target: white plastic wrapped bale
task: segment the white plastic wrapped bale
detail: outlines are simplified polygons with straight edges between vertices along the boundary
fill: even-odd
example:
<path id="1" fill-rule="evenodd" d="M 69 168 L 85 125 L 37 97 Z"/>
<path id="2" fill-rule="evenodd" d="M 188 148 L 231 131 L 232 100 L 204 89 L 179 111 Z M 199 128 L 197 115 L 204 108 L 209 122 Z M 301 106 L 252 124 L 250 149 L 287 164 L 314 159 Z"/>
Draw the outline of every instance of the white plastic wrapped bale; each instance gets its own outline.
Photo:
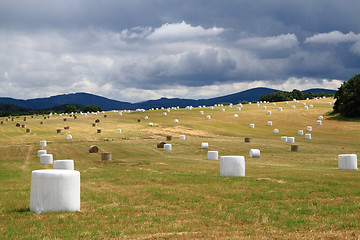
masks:
<path id="1" fill-rule="evenodd" d="M 176 119 L 173 121 L 175 124 L 179 122 L 179 121 L 180 120 Z"/>
<path id="2" fill-rule="evenodd" d="M 321 120 L 317 120 L 317 125 L 322 125 L 322 121 Z"/>
<path id="3" fill-rule="evenodd" d="M 259 158 L 260 156 L 260 150 L 258 149 L 250 149 L 249 153 L 249 157 L 252 158 Z"/>
<path id="4" fill-rule="evenodd" d="M 212 106 L 210 106 L 210 109 L 213 110 L 215 108 Z"/>
<path id="5" fill-rule="evenodd" d="M 148 120 L 148 116 L 146 116 L 145 115 L 144 120 Z"/>
<path id="6" fill-rule="evenodd" d="M 218 160 L 218 151 L 208 151 L 208 160 Z"/>
<path id="7" fill-rule="evenodd" d="M 122 116 L 122 112 L 119 112 L 119 115 Z"/>
<path id="8" fill-rule="evenodd" d="M 153 126 L 153 123 L 149 123 L 149 126 Z"/>
<path id="9" fill-rule="evenodd" d="M 305 139 L 311 139 L 311 134 L 307 133 L 306 135 L 305 133 Z"/>
<path id="10" fill-rule="evenodd" d="M 39 157 L 43 154 L 47 154 L 47 150 L 38 150 L 38 157 L 41 158 Z"/>
<path id="11" fill-rule="evenodd" d="M 288 139 L 287 136 L 281 136 L 281 142 L 287 142 Z"/>
<path id="12" fill-rule="evenodd" d="M 323 116 L 319 116 L 318 119 L 319 120 L 323 120 Z"/>
<path id="13" fill-rule="evenodd" d="M 276 103 L 271 104 L 274 106 L 276 106 Z"/>
<path id="14" fill-rule="evenodd" d="M 30 208 L 30 211 L 37 213 L 48 212 L 57 212 L 61 211 L 70 212 L 80 211 L 80 172 L 78 171 L 61 170 L 57 169 L 50 169 L 46 170 L 36 170 L 32 171 L 31 178 Z"/>
<path id="15" fill-rule="evenodd" d="M 309 109 L 308 106 L 304 106 L 304 110 L 308 110 Z"/>
<path id="16" fill-rule="evenodd" d="M 170 144 L 164 144 L 164 151 L 171 151 L 172 149 L 172 145 Z"/>
<path id="17" fill-rule="evenodd" d="M 272 121 L 268 121 L 267 124 L 267 126 L 272 126 Z"/>
<path id="18" fill-rule="evenodd" d="M 72 135 L 68 134 L 66 137 L 67 140 L 71 140 L 72 139 Z"/>
<path id="19" fill-rule="evenodd" d="M 165 116 L 167 116 L 167 113 L 165 112 L 162 114 Z"/>
<path id="20" fill-rule="evenodd" d="M 282 111 L 282 107 L 280 107 L 279 106 L 278 111 Z"/>
<path id="21" fill-rule="evenodd" d="M 47 145 L 47 141 L 40 141 L 40 146 L 42 147 L 46 147 Z"/>
<path id="22" fill-rule="evenodd" d="M 263 106 L 263 109 L 266 109 L 266 106 Z"/>
<path id="23" fill-rule="evenodd" d="M 309 108 L 313 108 L 313 104 L 312 106 L 310 103 Z"/>
<path id="24" fill-rule="evenodd" d="M 295 109 L 297 107 L 294 105 L 292 105 L 292 109 Z"/>
<path id="25" fill-rule="evenodd" d="M 267 111 L 267 115 L 271 115 L 271 111 Z"/>
<path id="26" fill-rule="evenodd" d="M 241 107 L 238 107 L 237 110 L 240 111 L 241 111 Z"/>
<path id="27" fill-rule="evenodd" d="M 288 104 L 288 101 L 286 101 L 285 104 Z"/>
<path id="28" fill-rule="evenodd" d="M 312 131 L 312 127 L 311 126 L 307 126 L 307 131 Z"/>
<path id="29" fill-rule="evenodd" d="M 74 161 L 72 160 L 55 160 L 53 164 L 53 169 L 57 169 L 70 170 L 74 170 Z"/>
<path id="30" fill-rule="evenodd" d="M 306 106 L 306 103 L 302 103 L 303 106 Z"/>
<path id="31" fill-rule="evenodd" d="M 181 140 L 185 140 L 185 135 L 180 135 L 179 138 Z"/>
<path id="32" fill-rule="evenodd" d="M 238 114 L 234 114 L 233 118 L 234 116 L 234 118 L 238 118 Z"/>
<path id="33" fill-rule="evenodd" d="M 45 165 L 49 164 L 53 164 L 53 154 L 43 154 L 41 155 L 40 156 L 40 164 Z"/>
<path id="34" fill-rule="evenodd" d="M 207 114 L 206 119 L 211 119 L 211 117 L 212 116 L 208 115 Z"/>
<path id="35" fill-rule="evenodd" d="M 357 155 L 355 154 L 341 154 L 343 155 L 338 155 L 338 165 L 339 169 L 348 170 L 356 170 L 358 169 L 357 164 Z"/>
<path id="36" fill-rule="evenodd" d="M 254 124 L 250 124 L 250 128 L 254 128 L 256 126 Z"/>
<path id="37" fill-rule="evenodd" d="M 203 115 L 205 113 L 202 111 L 200 111 L 200 114 Z"/>
<path id="38" fill-rule="evenodd" d="M 274 133 L 279 133 L 279 130 L 278 129 L 274 129 Z"/>
<path id="39" fill-rule="evenodd" d="M 123 131 L 121 129 L 117 129 L 117 133 L 121 133 Z"/>
<path id="40" fill-rule="evenodd" d="M 303 133 L 304 135 L 303 130 L 298 130 L 298 135 L 303 135 Z"/>
<path id="41" fill-rule="evenodd" d="M 295 137 L 288 137 L 288 138 L 287 142 L 290 143 L 295 143 Z"/>
<path id="42" fill-rule="evenodd" d="M 244 177 L 245 175 L 245 160 L 244 156 L 221 156 L 220 159 L 220 176 L 227 177 L 234 177 L 239 176 Z"/>
<path id="43" fill-rule="evenodd" d="M 170 112 L 170 109 L 167 109 L 167 112 Z"/>
<path id="44" fill-rule="evenodd" d="M 225 112 L 225 109 L 222 109 L 222 112 Z"/>
<path id="45" fill-rule="evenodd" d="M 201 146 L 202 149 L 208 149 L 209 148 L 209 144 L 207 143 L 202 143 Z"/>

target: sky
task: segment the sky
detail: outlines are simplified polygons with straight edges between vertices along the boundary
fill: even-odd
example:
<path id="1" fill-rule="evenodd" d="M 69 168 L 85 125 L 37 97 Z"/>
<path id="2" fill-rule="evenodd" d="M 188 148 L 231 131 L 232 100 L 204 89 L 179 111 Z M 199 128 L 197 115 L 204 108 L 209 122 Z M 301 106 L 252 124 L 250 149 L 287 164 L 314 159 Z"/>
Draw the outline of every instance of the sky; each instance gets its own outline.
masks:
<path id="1" fill-rule="evenodd" d="M 360 0 L 303 0 L 299 1 L 279 0 L 139 0 L 124 1 L 116 0 L 0 0 L 0 96 L 27 99 L 79 92 L 86 92 L 121 101 L 137 102 L 164 97 L 173 97 L 197 99 L 215 97 L 238 92 L 255 87 L 267 87 L 283 90 L 318 88 L 337 89 L 343 82 L 360 73 Z"/>

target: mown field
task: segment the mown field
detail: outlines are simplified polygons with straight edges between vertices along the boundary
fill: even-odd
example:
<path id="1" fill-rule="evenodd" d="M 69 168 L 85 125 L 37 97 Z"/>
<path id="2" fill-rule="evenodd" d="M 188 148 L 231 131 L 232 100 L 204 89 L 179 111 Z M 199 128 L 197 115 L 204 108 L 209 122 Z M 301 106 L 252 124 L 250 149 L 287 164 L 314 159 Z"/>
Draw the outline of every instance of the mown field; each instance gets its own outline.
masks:
<path id="1" fill-rule="evenodd" d="M 173 110 L 163 117 L 164 110 L 124 113 L 106 112 L 107 118 L 103 114 L 83 116 L 77 113 L 77 119 L 66 116 L 54 115 L 45 120 L 43 116 L 28 117 L 26 123 L 21 116 L 13 121 L 0 118 L 5 123 L 0 128 L 0 239 L 249 239 L 360 239 L 360 172 L 355 170 L 339 170 L 337 160 L 339 154 L 354 153 L 360 155 L 360 122 L 341 121 L 325 114 L 333 108 L 328 103 L 334 99 L 322 99 L 276 104 L 244 105 L 240 112 L 235 105 L 222 107 Z M 30 197 L 31 171 L 53 167 L 41 165 L 37 155 L 40 140 L 48 140 L 47 152 L 54 154 L 54 160 L 74 159 L 76 169 L 81 172 L 81 211 L 74 213 L 45 213 L 37 214 L 29 211 Z M 218 150 L 220 155 L 245 155 L 246 163 L 246 177 L 220 177 L 219 160 L 207 160 L 208 150 Z M 290 143 L 281 143 L 280 136 L 294 136 L 300 152 L 290 152 Z M 311 141 L 297 134 L 298 129 L 306 131 L 307 125 L 313 127 Z M 172 152 L 155 147 L 160 140 L 172 144 Z M 249 158 L 249 151 L 253 148 L 261 150 L 261 158 Z M 101 161 L 101 152 L 112 152 L 112 162 Z M 97 145 L 100 153 L 88 153 L 89 145 Z M 304 110 L 302 102 L 315 105 L 312 109 Z M 324 116 L 323 125 L 315 125 L 319 115 Z M 209 149 L 200 149 L 201 142 L 209 142 Z M 91 127 L 96 118 L 101 120 L 97 127 Z M 244 143 L 244 137 L 252 137 L 252 143 Z M 16 122 L 27 125 L 25 129 L 15 126 Z M 185 141 L 178 140 L 181 134 L 187 135 Z M 67 133 L 73 135 L 73 140 L 66 140 Z M 170 141 L 166 141 L 167 134 L 174 138 Z M 254 130 L 249 127 L 250 123 L 256 124 Z M 267 121 L 272 121 L 273 126 L 267 126 Z M 280 132 L 275 134 L 273 128 L 278 128 Z M 173 119 L 179 119 L 179 123 L 174 124 Z M 30 128 L 32 133 L 26 133 L 26 128 Z M 59 127 L 63 133 L 55 133 Z M 67 130 L 62 129 L 66 125 L 71 127 Z M 211 115 L 211 120 L 206 119 L 206 115 Z M 96 129 L 102 129 L 102 133 L 97 133 Z M 268 110 L 272 111 L 271 115 L 266 114 Z M 282 107 L 283 111 L 278 111 L 278 107 Z M 290 105 L 297 105 L 293 110 Z M 240 117 L 234 118 L 235 112 Z M 155 126 L 149 127 L 151 121 Z M 115 132 L 120 128 L 122 133 Z"/>

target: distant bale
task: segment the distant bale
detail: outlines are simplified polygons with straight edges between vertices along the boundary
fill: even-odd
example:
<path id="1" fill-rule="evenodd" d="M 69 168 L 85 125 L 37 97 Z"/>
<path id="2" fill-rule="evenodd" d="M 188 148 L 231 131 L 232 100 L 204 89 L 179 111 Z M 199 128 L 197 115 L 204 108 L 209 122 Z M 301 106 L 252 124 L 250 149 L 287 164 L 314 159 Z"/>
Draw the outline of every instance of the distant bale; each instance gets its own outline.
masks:
<path id="1" fill-rule="evenodd" d="M 273 131 L 275 132 L 273 133 L 279 133 L 279 131 L 276 127 Z"/>
<path id="2" fill-rule="evenodd" d="M 244 143 L 250 143 L 251 142 L 251 138 L 249 137 L 245 137 L 244 141 L 246 142 Z"/>
<path id="3" fill-rule="evenodd" d="M 24 117 L 23 121 L 26 121 L 27 119 L 27 117 Z"/>
<path id="4" fill-rule="evenodd" d="M 205 142 L 201 144 L 201 149 L 208 149 L 209 148 L 209 144 Z"/>
<path id="5" fill-rule="evenodd" d="M 164 151 L 171 151 L 172 149 L 172 145 L 170 144 L 164 144 Z"/>
<path id="6" fill-rule="evenodd" d="M 164 145 L 167 143 L 160 141 L 162 142 L 158 142 L 157 144 L 157 148 L 164 148 Z"/>
<path id="7" fill-rule="evenodd" d="M 288 137 L 288 142 L 291 143 L 295 143 L 295 137 Z"/>
<path id="8" fill-rule="evenodd" d="M 71 127 L 67 126 L 64 126 L 64 129 L 69 129 Z"/>
<path id="9" fill-rule="evenodd" d="M 26 125 L 24 124 L 21 125 L 22 128 L 26 128 Z"/>
<path id="10" fill-rule="evenodd" d="M 111 153 L 101 153 L 101 160 L 106 161 L 111 161 L 112 156 Z"/>
<path id="11" fill-rule="evenodd" d="M 305 133 L 305 139 L 311 139 L 311 134 L 307 133 L 306 135 Z"/>
<path id="12" fill-rule="evenodd" d="M 295 151 L 298 152 L 299 150 L 299 145 L 291 145 L 291 151 Z"/>
<path id="13" fill-rule="evenodd" d="M 40 125 L 44 125 L 44 122 L 42 121 L 41 120 Z"/>
<path id="14" fill-rule="evenodd" d="M 298 135 L 303 135 L 303 133 L 304 135 L 303 130 L 298 130 Z"/>
<path id="15" fill-rule="evenodd" d="M 255 124 L 250 124 L 250 128 L 254 128 L 255 126 Z"/>
<path id="16" fill-rule="evenodd" d="M 104 118 L 107 118 L 107 115 L 105 113 Z"/>
<path id="17" fill-rule="evenodd" d="M 26 129 L 26 132 L 29 133 L 31 132 L 31 129 Z"/>
<path id="18" fill-rule="evenodd" d="M 141 119 L 137 119 L 137 122 L 141 122 Z"/>
<path id="19" fill-rule="evenodd" d="M 22 125 L 20 123 L 16 123 L 16 127 L 20 127 Z"/>
<path id="20" fill-rule="evenodd" d="M 95 123 L 99 123 L 100 121 L 101 120 L 97 119 L 96 118 Z"/>
<path id="21" fill-rule="evenodd" d="M 89 148 L 89 153 L 97 153 L 99 150 L 97 146 L 93 145 L 92 144 Z"/>
<path id="22" fill-rule="evenodd" d="M 185 138 L 185 135 L 180 135 L 179 138 L 181 140 L 185 140 L 186 136 Z"/>
<path id="23" fill-rule="evenodd" d="M 287 142 L 288 140 L 287 136 L 281 136 L 281 142 Z"/>
<path id="24" fill-rule="evenodd" d="M 218 160 L 218 151 L 208 151 L 208 160 Z"/>
<path id="25" fill-rule="evenodd" d="M 3 125 L 4 123 L 4 121 L 1 121 L 0 124 Z"/>
<path id="26" fill-rule="evenodd" d="M 67 121 L 67 118 L 64 118 L 63 121 Z"/>
<path id="27" fill-rule="evenodd" d="M 71 140 L 72 139 L 72 135 L 68 134 L 66 137 L 66 140 Z"/>
<path id="28" fill-rule="evenodd" d="M 101 133 L 102 131 L 102 129 L 97 129 L 97 133 Z"/>
<path id="29" fill-rule="evenodd" d="M 96 123 L 92 123 L 92 127 L 96 127 L 98 125 Z"/>
<path id="30" fill-rule="evenodd" d="M 343 155 L 338 155 L 338 165 L 339 169 L 352 170 L 357 170 L 357 155 L 355 154 L 341 154 Z"/>
<path id="31" fill-rule="evenodd" d="M 252 158 L 259 158 L 260 156 L 260 150 L 258 149 L 250 149 L 249 153 L 249 157 Z"/>
<path id="32" fill-rule="evenodd" d="M 77 117 L 78 116 L 74 115 L 74 119 L 77 119 Z"/>
<path id="33" fill-rule="evenodd" d="M 62 131 L 62 129 L 57 129 L 57 133 L 61 133 Z"/>
<path id="34" fill-rule="evenodd" d="M 172 136 L 166 136 L 166 140 L 169 141 L 173 140 L 172 139 Z"/>

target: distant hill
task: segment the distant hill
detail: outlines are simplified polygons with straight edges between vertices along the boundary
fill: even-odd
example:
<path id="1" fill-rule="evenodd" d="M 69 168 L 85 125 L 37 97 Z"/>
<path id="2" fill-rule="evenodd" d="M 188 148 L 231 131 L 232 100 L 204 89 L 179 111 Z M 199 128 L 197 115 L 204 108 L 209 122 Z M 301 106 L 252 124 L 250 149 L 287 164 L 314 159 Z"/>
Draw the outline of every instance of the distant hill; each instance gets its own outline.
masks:
<path id="1" fill-rule="evenodd" d="M 302 91 L 303 92 L 310 92 L 315 93 L 324 92 L 333 94 L 337 91 L 335 90 L 327 89 L 315 88 L 314 89 L 310 89 Z"/>
<path id="2" fill-rule="evenodd" d="M 219 103 L 232 103 L 236 104 L 241 101 L 257 101 L 262 95 L 272 93 L 276 91 L 275 89 L 259 87 L 228 95 L 213 98 L 196 100 L 192 99 L 168 98 L 162 98 L 155 100 L 150 100 L 137 103 L 131 103 L 114 100 L 88 93 L 75 93 L 59 95 L 46 98 L 40 98 L 24 100 L 0 97 L 0 103 L 6 103 L 29 109 L 51 109 L 59 105 L 74 104 L 78 104 L 85 106 L 92 104 L 99 106 L 104 110 L 123 109 L 137 109 L 141 108 L 146 109 L 160 107 L 178 106 L 180 107 L 205 105 L 209 106 Z M 326 92 L 335 93 L 335 90 L 323 89 L 309 89 L 302 92 Z"/>

